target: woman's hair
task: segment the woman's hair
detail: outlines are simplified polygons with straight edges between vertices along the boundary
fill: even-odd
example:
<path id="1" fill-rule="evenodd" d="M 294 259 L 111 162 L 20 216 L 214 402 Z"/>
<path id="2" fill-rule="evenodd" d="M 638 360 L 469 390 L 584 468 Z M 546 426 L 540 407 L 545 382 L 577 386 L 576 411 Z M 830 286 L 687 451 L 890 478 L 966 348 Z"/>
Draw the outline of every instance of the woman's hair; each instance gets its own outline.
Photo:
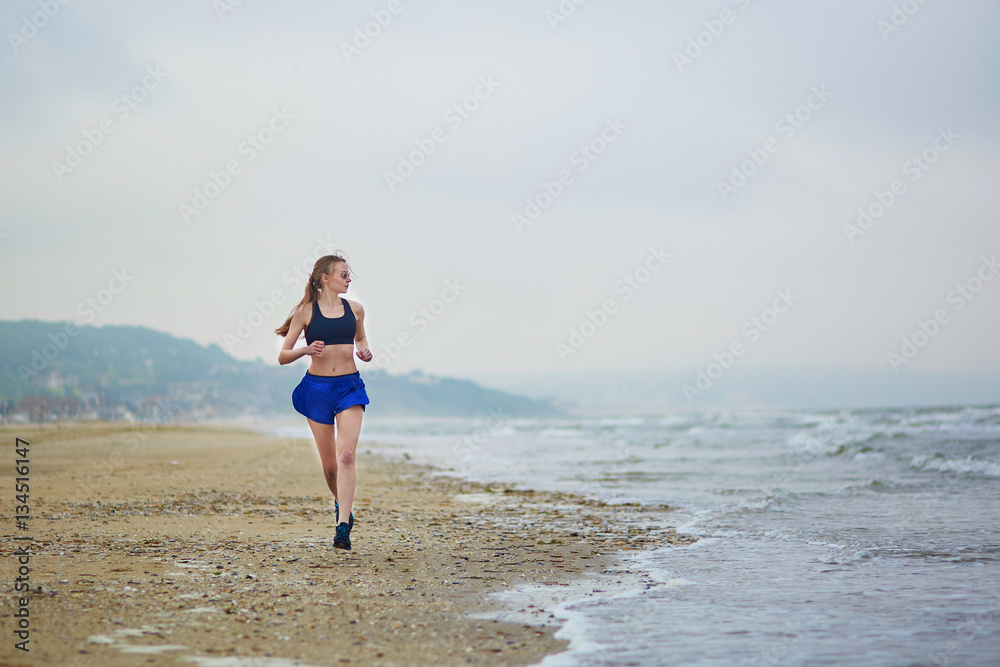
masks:
<path id="1" fill-rule="evenodd" d="M 288 334 L 292 318 L 296 311 L 302 306 L 316 301 L 321 294 L 321 276 L 330 273 L 334 265 L 339 262 L 347 263 L 346 259 L 339 255 L 328 255 L 318 258 L 307 282 L 302 300 L 295 306 L 282 326 L 275 330 L 276 335 L 283 337 Z M 350 265 L 347 269 L 350 273 Z"/>

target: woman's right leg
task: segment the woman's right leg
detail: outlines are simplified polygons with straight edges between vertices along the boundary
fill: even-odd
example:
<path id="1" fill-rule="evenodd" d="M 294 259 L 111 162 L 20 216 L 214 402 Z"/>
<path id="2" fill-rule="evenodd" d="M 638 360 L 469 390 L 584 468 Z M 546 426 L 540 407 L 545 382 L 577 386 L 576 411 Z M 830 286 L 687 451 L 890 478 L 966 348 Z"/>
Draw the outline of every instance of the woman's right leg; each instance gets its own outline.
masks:
<path id="1" fill-rule="evenodd" d="M 337 474 L 338 470 L 335 446 L 335 428 L 333 424 L 324 424 L 307 419 L 317 445 L 326 482 L 336 501 L 337 498 Z"/>

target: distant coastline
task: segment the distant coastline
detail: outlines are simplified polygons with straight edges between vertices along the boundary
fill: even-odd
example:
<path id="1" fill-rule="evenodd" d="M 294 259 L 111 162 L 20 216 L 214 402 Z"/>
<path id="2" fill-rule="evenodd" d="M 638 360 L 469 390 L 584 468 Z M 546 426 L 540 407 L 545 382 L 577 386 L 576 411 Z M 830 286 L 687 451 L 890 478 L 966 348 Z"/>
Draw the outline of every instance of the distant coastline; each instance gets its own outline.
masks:
<path id="1" fill-rule="evenodd" d="M 290 400 L 291 392 L 305 371 L 305 365 L 273 366 L 260 362 L 233 359 L 216 344 L 206 346 L 145 327 L 131 326 L 78 326 L 70 322 L 0 321 L 0 421 L 18 423 L 64 421 L 152 421 L 165 423 L 256 416 L 295 416 Z M 467 380 L 435 376 L 416 369 L 405 375 L 382 372 L 366 378 L 366 369 L 360 369 L 372 399 L 370 414 L 397 416 L 485 416 L 490 409 L 515 417 L 547 417 L 565 414 L 554 402 L 486 388 Z"/>

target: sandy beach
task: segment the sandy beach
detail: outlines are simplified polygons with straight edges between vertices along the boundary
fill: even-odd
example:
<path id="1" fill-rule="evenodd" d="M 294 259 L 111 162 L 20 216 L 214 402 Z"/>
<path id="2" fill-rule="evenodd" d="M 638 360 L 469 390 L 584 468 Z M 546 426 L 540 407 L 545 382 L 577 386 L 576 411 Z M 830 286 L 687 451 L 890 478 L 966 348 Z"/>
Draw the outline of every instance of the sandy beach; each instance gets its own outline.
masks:
<path id="1" fill-rule="evenodd" d="M 430 470 L 377 457 L 359 447 L 356 519 L 352 551 L 333 550 L 334 507 L 311 440 L 273 438 L 242 430 L 202 426 L 86 424 L 3 428 L 5 461 L 0 483 L 10 497 L 3 500 L 2 607 L 3 640 L 0 661 L 14 665 L 250 664 L 237 658 L 269 658 L 268 665 L 315 664 L 435 665 L 439 664 L 528 665 L 565 648 L 568 642 L 552 637 L 558 627 L 537 608 L 523 607 L 517 622 L 473 616 L 506 609 L 487 595 L 527 583 L 566 584 L 582 573 L 612 567 L 617 552 L 646 546 L 690 543 L 694 539 L 647 520 L 652 510 L 635 505 L 608 505 L 572 495 L 523 491 L 504 486 L 475 484 L 436 475 Z M 30 536 L 30 654 L 15 649 L 17 560 L 15 536 Z M 27 530 L 17 530 L 13 516 L 15 436 L 30 442 L 30 518 Z"/>

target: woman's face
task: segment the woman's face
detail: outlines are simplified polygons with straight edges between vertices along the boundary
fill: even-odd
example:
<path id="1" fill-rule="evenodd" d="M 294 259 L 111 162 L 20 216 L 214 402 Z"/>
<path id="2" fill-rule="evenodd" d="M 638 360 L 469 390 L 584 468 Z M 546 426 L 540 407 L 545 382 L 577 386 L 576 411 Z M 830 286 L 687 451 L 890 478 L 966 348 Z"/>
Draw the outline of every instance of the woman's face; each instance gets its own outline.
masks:
<path id="1" fill-rule="evenodd" d="M 328 284 L 331 290 L 337 293 L 341 293 L 346 292 L 350 283 L 350 277 L 346 262 L 342 262 L 336 262 L 333 266 L 330 273 L 327 274 Z"/>

